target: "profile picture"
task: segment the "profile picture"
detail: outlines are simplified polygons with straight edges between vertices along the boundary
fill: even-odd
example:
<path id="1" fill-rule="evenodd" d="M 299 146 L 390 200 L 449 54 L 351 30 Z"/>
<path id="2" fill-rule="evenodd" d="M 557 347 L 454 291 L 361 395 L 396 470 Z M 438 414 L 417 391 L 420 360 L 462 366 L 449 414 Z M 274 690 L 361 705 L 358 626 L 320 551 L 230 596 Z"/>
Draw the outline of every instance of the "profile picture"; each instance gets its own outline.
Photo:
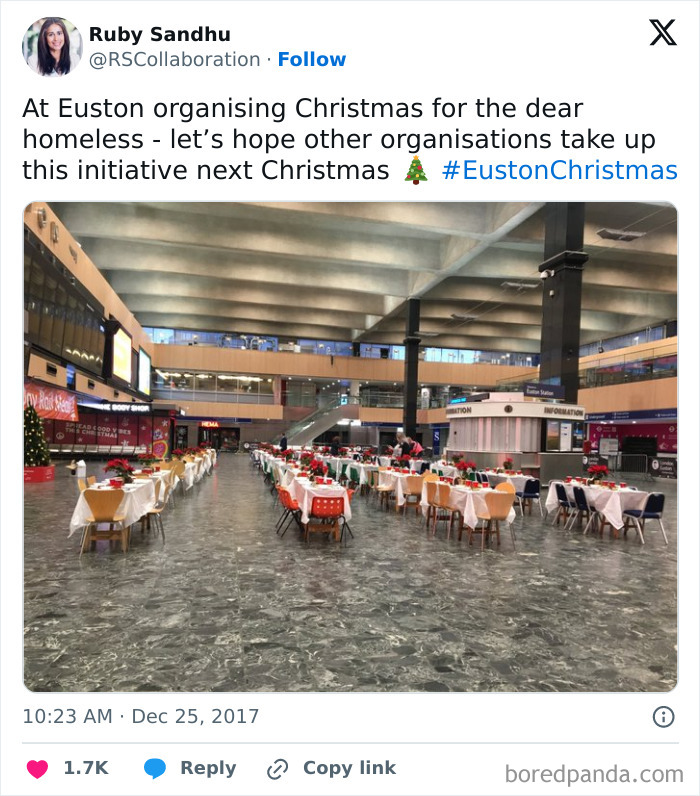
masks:
<path id="1" fill-rule="evenodd" d="M 24 58 L 29 67 L 38 74 L 47 77 L 61 77 L 72 73 L 79 64 L 82 53 L 82 38 L 77 28 L 68 20 L 56 17 L 48 17 L 37 20 L 29 27 L 23 39 L 23 52 Z"/>

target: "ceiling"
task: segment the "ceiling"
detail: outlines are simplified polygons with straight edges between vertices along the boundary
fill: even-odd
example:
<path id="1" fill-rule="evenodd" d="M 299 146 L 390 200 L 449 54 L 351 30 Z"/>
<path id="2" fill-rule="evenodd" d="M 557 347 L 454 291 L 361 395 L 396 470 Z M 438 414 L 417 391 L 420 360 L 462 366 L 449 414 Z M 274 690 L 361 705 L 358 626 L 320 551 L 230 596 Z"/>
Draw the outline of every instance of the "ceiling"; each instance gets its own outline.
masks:
<path id="1" fill-rule="evenodd" d="M 125 203 L 50 203 L 53 209 L 143 326 L 275 336 L 400 344 L 405 336 L 406 299 L 421 298 L 421 332 L 433 333 L 423 343 L 433 346 L 535 353 L 539 351 L 542 291 L 537 268 L 543 259 L 543 203 L 258 203 L 131 202 Z M 587 203 L 584 248 L 590 257 L 583 274 L 581 344 L 648 327 L 676 317 L 677 287 L 676 209 L 665 203 L 610 203 Z M 632 242 L 604 239 L 596 233 L 603 228 L 646 233 Z"/>

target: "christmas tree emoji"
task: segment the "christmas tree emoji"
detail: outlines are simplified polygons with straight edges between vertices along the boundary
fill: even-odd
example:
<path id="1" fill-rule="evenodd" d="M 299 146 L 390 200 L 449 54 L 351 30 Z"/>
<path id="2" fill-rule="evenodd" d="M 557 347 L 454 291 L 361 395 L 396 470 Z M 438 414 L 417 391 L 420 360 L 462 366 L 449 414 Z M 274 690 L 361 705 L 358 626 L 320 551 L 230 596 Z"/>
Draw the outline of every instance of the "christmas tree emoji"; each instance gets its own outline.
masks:
<path id="1" fill-rule="evenodd" d="M 417 155 L 414 157 L 409 169 L 406 181 L 412 180 L 414 185 L 416 185 L 421 181 L 427 181 L 427 178 L 423 170 L 420 160 Z"/>

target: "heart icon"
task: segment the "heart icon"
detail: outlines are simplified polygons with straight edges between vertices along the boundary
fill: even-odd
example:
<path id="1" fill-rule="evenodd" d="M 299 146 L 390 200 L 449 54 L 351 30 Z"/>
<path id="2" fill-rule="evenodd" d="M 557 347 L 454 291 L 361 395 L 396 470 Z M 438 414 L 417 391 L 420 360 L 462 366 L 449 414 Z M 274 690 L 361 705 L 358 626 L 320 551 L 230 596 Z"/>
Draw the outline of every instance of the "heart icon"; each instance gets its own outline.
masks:
<path id="1" fill-rule="evenodd" d="M 27 764 L 27 769 L 30 774 L 37 779 L 41 778 L 45 774 L 48 769 L 48 763 L 44 760 L 37 761 L 35 760 L 30 760 Z"/>

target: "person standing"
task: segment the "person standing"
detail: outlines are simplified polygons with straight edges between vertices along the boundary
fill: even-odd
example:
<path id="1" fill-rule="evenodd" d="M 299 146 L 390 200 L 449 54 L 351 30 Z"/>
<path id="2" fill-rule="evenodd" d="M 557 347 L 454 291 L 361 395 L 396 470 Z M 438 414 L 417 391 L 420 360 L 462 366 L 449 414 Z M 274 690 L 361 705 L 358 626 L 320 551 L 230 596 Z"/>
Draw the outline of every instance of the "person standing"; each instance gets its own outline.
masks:
<path id="1" fill-rule="evenodd" d="M 282 436 L 279 443 L 279 449 L 283 452 L 287 450 L 288 445 L 287 436 L 287 432 L 285 431 Z"/>

